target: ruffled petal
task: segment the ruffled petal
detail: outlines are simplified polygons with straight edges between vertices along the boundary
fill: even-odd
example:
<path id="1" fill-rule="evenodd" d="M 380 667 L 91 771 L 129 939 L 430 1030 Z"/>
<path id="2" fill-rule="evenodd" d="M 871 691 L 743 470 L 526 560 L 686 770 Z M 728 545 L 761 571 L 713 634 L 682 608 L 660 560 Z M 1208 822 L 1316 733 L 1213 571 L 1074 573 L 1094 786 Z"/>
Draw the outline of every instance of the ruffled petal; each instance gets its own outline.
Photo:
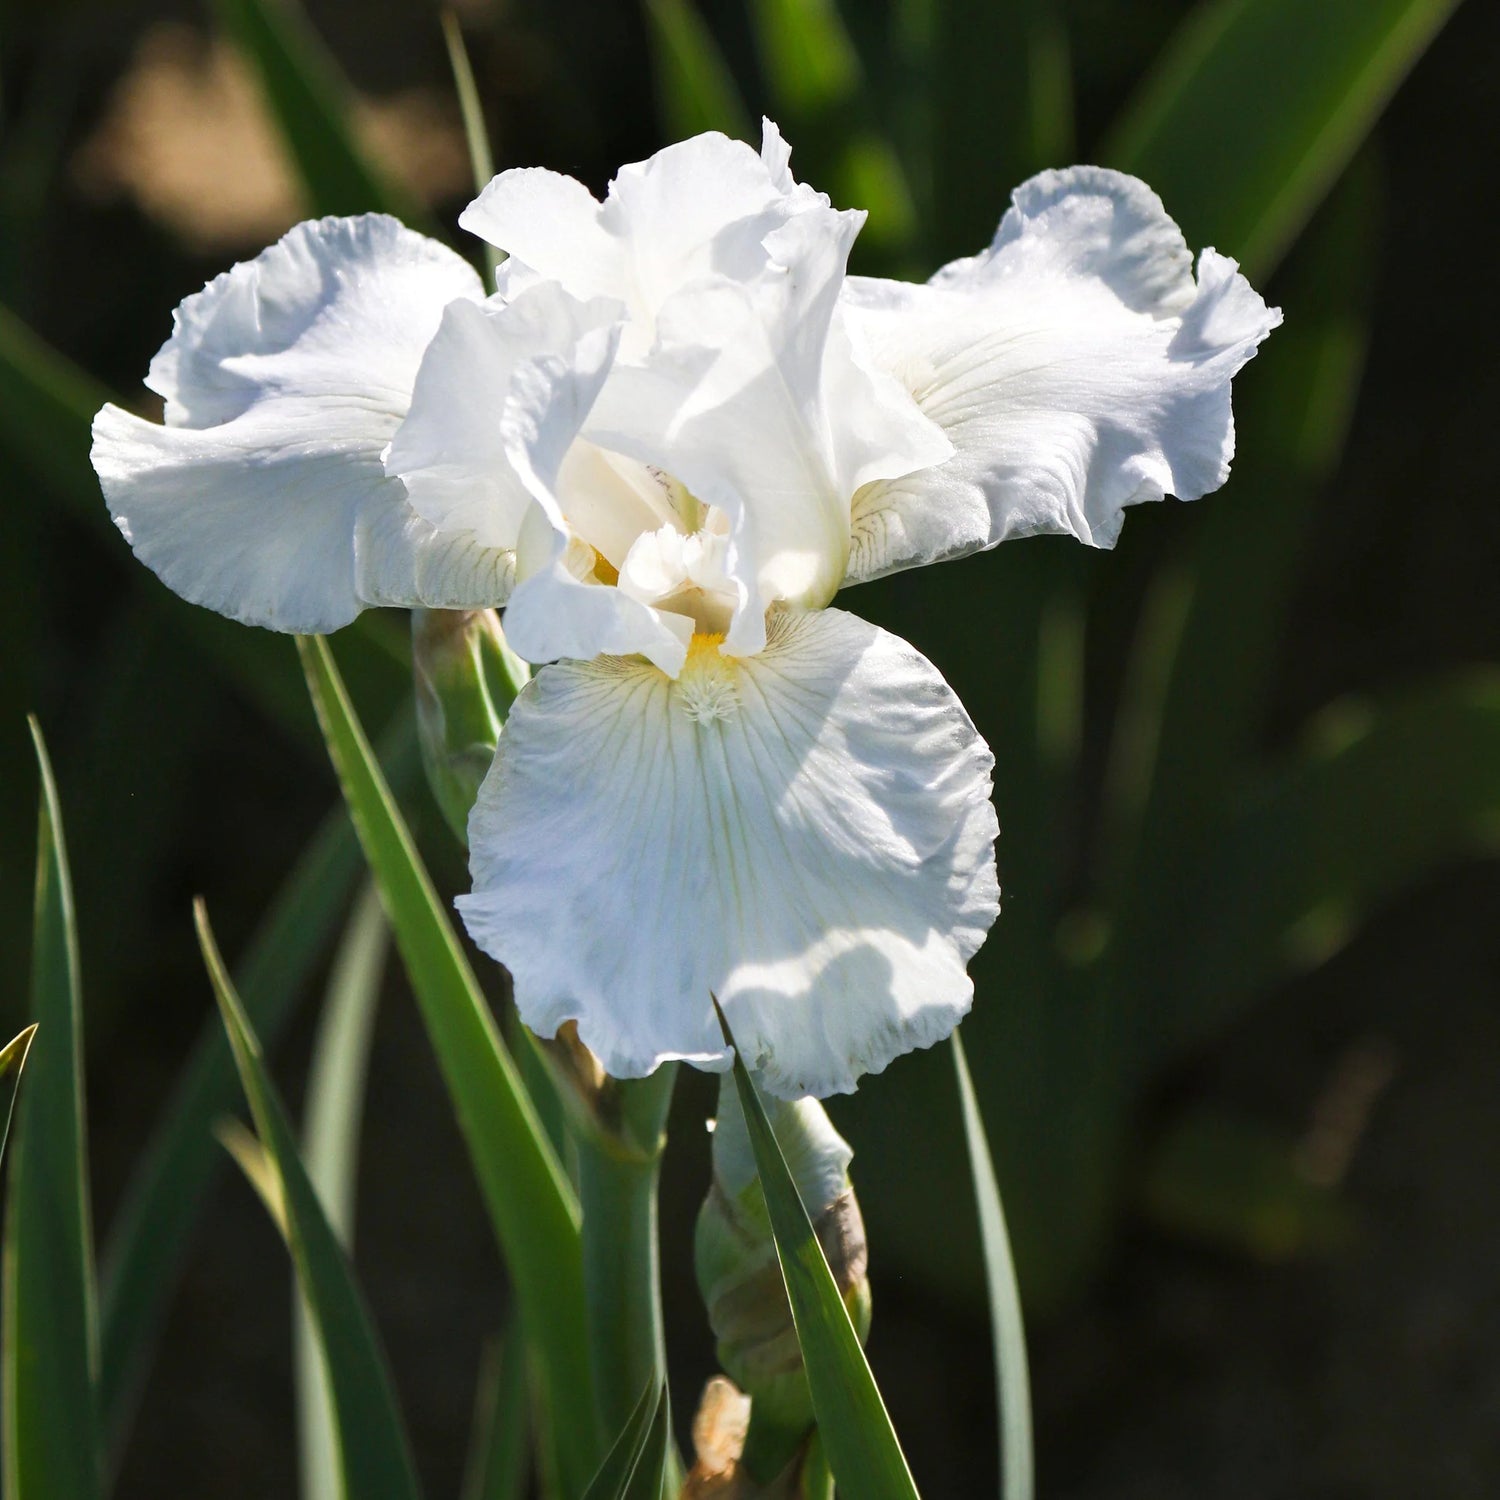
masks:
<path id="1" fill-rule="evenodd" d="M 517 169 L 498 174 L 460 217 L 460 225 L 506 251 L 510 258 L 500 269 L 499 291 L 507 297 L 541 279 L 556 280 L 579 298 L 612 297 L 628 305 L 633 322 L 626 346 L 628 353 L 642 352 L 650 345 L 655 314 L 674 291 L 704 275 L 753 278 L 767 262 L 764 238 L 791 214 L 827 204 L 826 198 L 792 182 L 787 149 L 775 126 L 766 121 L 766 140 L 762 153 L 713 131 L 667 147 L 645 161 L 624 166 L 613 181 L 602 205 L 576 180 L 542 169 Z"/>
<path id="2" fill-rule="evenodd" d="M 1008 538 L 1044 532 L 1070 533 L 1093 546 L 1113 546 L 1127 506 L 1172 494 L 1192 500 L 1224 483 L 1234 449 L 1229 382 L 1280 319 L 1239 275 L 1234 262 L 1205 249 L 1194 279 L 1190 252 L 1156 195 L 1137 180 L 1105 169 L 1086 167 L 1042 174 L 1019 189 L 988 251 L 944 268 L 926 286 L 850 278 L 844 305 L 857 344 L 868 359 L 898 379 L 953 442 L 955 456 L 935 468 L 865 488 L 855 499 L 849 583 L 990 547 Z"/>
<path id="3" fill-rule="evenodd" d="M 623 307 L 605 299 L 581 304 L 552 282 L 521 292 L 512 302 L 450 304 L 421 362 L 409 412 L 385 454 L 385 472 L 404 481 L 412 509 L 442 532 L 469 533 L 487 547 L 514 551 L 524 517 L 535 496 L 507 457 L 506 413 L 522 403 L 530 404 L 526 443 L 544 443 L 557 456 L 567 451 L 598 392 L 614 354 Z M 547 464 L 549 489 L 555 480 L 558 459 Z"/>
<path id="4" fill-rule="evenodd" d="M 850 247 L 864 216 L 819 208 L 799 213 L 766 237 L 770 266 L 753 282 L 706 277 L 669 298 L 657 316 L 658 343 L 641 365 L 616 371 L 586 429 L 593 440 L 667 470 L 731 520 L 728 572 L 738 585 L 741 599 L 725 644 L 731 654 L 752 655 L 765 643 L 765 613 L 774 602 L 814 608 L 828 603 L 844 579 L 848 557 L 851 497 L 861 485 L 939 462 L 952 451 L 946 437 L 889 376 L 858 364 L 838 316 L 838 296 Z"/>
<path id="5" fill-rule="evenodd" d="M 166 399 L 164 427 L 107 405 L 94 421 L 93 461 L 115 521 L 140 557 L 178 594 L 239 620 L 287 631 L 327 632 L 349 622 L 367 603 L 487 603 L 467 594 L 501 565 L 472 544 L 438 537 L 408 511 L 403 487 L 383 474 L 380 455 L 406 411 L 421 356 L 447 303 L 483 294 L 477 275 L 459 256 L 382 215 L 302 223 L 253 261 L 237 265 L 178 307 L 173 336 L 153 362 L 148 384 Z"/>
<path id="6" fill-rule="evenodd" d="M 458 903 L 474 940 L 511 969 L 522 1019 L 544 1036 L 570 1018 L 612 1075 L 640 1076 L 673 1057 L 720 1069 L 728 1063 L 708 997 L 719 996 L 747 1060 L 770 1091 L 784 1098 L 852 1090 L 859 1076 L 950 1033 L 972 1001 L 966 966 L 998 912 L 989 752 L 942 676 L 906 643 L 840 610 L 775 614 L 766 651 L 750 659 L 727 658 L 700 640 L 677 681 L 638 661 L 614 658 L 546 666 L 518 700 L 470 822 L 473 892 Z"/>

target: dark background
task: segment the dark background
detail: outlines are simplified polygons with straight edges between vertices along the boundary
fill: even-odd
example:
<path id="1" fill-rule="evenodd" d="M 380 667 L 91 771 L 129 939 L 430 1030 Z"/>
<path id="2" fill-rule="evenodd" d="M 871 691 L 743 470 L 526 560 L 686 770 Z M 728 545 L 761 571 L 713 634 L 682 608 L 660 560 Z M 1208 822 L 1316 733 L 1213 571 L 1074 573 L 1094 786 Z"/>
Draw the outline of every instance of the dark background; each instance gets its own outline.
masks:
<path id="1" fill-rule="evenodd" d="M 1042 1494 L 1059 1497 L 1484 1497 L 1500 1492 L 1500 870 L 1467 861 L 1432 872 L 1374 913 L 1353 941 L 1172 1059 L 1132 1108 L 1106 1224 L 1052 1276 L 1050 1240 L 1017 1227 L 1030 1307 Z M 83 929 L 96 1219 L 102 1233 L 155 1112 L 210 1006 L 189 927 L 189 899 L 206 893 L 227 950 L 239 946 L 334 794 L 326 763 L 203 666 L 120 541 L 54 501 L 27 463 L 2 451 L 0 865 L 6 1021 L 20 1011 L 35 793 L 19 716 L 38 712 L 57 761 Z M 1344 456 L 1322 491 L 1281 640 L 1263 742 L 1275 750 L 1324 703 L 1497 658 L 1500 515 L 1494 500 L 1500 282 L 1493 265 L 1500 7 L 1469 0 L 1415 68 L 1357 164 L 1379 206 L 1372 261 L 1368 361 Z M 4 39 L 0 299 L 60 350 L 132 403 L 177 301 L 290 223 L 296 205 L 255 187 L 262 152 L 220 92 L 199 95 L 174 135 L 208 154 L 175 210 L 150 199 L 172 173 L 149 153 L 121 167 L 121 83 L 151 27 L 205 25 L 197 7 L 121 1 L 8 8 Z M 362 1164 L 358 1264 L 388 1342 L 424 1478 L 435 1495 L 457 1492 L 480 1340 L 500 1322 L 503 1278 L 421 1029 L 400 980 L 390 979 L 377 1033 Z M 870 1356 L 925 1494 L 993 1493 L 993 1390 L 969 1199 L 921 1191 L 934 1143 L 957 1150 L 953 1120 L 929 1120 L 948 1062 L 939 1054 L 903 1060 L 832 1113 L 861 1149 L 854 1171 L 870 1217 L 876 1313 Z M 288 1267 L 276 1235 L 243 1183 L 225 1179 L 213 1201 L 162 1342 L 116 1494 L 243 1497 L 288 1494 L 294 1485 Z M 500 166 L 541 162 L 602 188 L 614 168 L 661 145 L 644 30 L 634 6 L 603 0 L 469 8 L 465 12 Z M 418 0 L 322 1 L 309 13 L 360 91 L 408 110 L 386 127 L 449 228 L 467 196 L 435 12 Z M 1163 1205 L 1161 1143 L 1182 1119 L 1226 1117 L 1303 1148 L 1334 1117 L 1350 1160 L 1327 1204 L 1339 1232 L 1280 1235 L 1251 1204 L 1191 1215 Z M 847 603 L 911 637 L 975 705 L 1002 641 L 986 630 L 987 604 L 1006 576 L 982 556 L 923 580 L 864 588 Z M 666 1301 L 678 1411 L 689 1410 L 713 1359 L 690 1267 L 690 1221 L 705 1184 L 710 1085 L 683 1078 L 663 1191 Z M 1174 1 L 1068 4 L 1081 150 L 1097 137 L 1186 8 Z M 1087 559 L 1089 584 L 1131 603 L 1188 514 L 1173 503 L 1134 514 L 1114 557 Z M 1100 765 L 1124 642 L 1091 637 L 1084 767 Z M 985 1015 L 1004 1007 L 1005 914 L 980 965 L 974 1043 L 984 1088 Z M 462 859 L 425 801 L 417 814 L 439 882 L 460 889 Z M 278 1075 L 297 1098 L 313 1025 L 310 1005 L 278 1052 Z M 727 1 L 705 6 L 756 98 L 737 8 Z M 847 5 L 857 40 L 880 34 L 884 7 Z M 196 57 L 191 33 L 156 33 L 153 56 Z M 1011 184 L 975 183 L 993 222 Z M 1013 815 L 1002 763 L 995 792 L 1003 829 Z"/>

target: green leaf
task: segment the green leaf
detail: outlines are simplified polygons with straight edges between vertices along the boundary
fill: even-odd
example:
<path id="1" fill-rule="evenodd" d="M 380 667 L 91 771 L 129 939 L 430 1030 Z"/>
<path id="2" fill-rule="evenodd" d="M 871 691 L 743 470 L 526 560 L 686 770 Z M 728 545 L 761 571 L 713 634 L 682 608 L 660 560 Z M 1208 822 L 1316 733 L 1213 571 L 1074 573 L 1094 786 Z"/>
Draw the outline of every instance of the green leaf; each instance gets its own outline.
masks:
<path id="1" fill-rule="evenodd" d="M 30 721 L 41 782 L 34 916 L 31 1006 L 37 1022 L 25 1089 L 20 1098 L 9 1170 L 0 1310 L 3 1344 L 0 1352 L 1 1437 L 4 1500 L 95 1500 L 102 1494 L 96 1394 L 98 1334 L 85 1127 L 81 996 L 75 916 L 57 789 L 39 724 Z"/>
<path id="2" fill-rule="evenodd" d="M 303 1133 L 306 1168 L 333 1233 L 346 1253 L 352 1250 L 360 1132 L 370 1049 L 388 945 L 388 929 L 376 892 L 367 885 L 355 907 L 334 962 L 309 1072 Z M 302 1500 L 344 1500 L 340 1480 L 337 1426 L 325 1378 L 315 1319 L 300 1293 L 294 1305 L 294 1342 Z"/>
<path id="3" fill-rule="evenodd" d="M 659 117 L 668 139 L 679 140 L 715 129 L 735 139 L 754 141 L 754 123 L 716 39 L 693 0 L 644 0 Z"/>
<path id="4" fill-rule="evenodd" d="M 902 164 L 880 124 L 880 115 L 869 93 L 863 66 L 834 0 L 751 0 L 749 12 L 763 64 L 773 110 L 795 149 L 797 175 L 828 192 L 835 202 L 865 208 L 870 216 L 861 234 L 861 245 L 889 255 L 903 250 L 916 232 L 916 210 Z"/>
<path id="5" fill-rule="evenodd" d="M 300 1157 L 293 1131 L 264 1067 L 262 1052 L 219 953 L 201 900 L 195 903 L 195 920 L 203 956 L 261 1144 L 279 1180 L 283 1230 L 325 1359 L 329 1397 L 338 1428 L 339 1493 L 355 1500 L 415 1500 L 419 1493 L 409 1448 L 384 1354 L 347 1260 Z"/>
<path id="6" fill-rule="evenodd" d="M 15 1100 L 28 1051 L 37 1028 L 34 1022 L 14 1038 L 0 1052 L 0 1082 L 4 1096 L 0 1104 L 0 1164 L 4 1159 L 4 1153 L 14 1109 Z"/>
<path id="7" fill-rule="evenodd" d="M 939 261 L 974 252 L 990 241 L 1013 188 L 1043 168 L 1067 165 L 1074 157 L 1073 93 L 1068 39 L 1058 0 L 1010 0 L 1003 4 L 971 4 L 958 0 L 934 0 L 930 22 L 932 61 L 928 86 L 931 95 L 933 208 Z"/>
<path id="8" fill-rule="evenodd" d="M 474 1422 L 461 1492 L 462 1500 L 521 1500 L 526 1492 L 530 1396 L 528 1388 L 525 1350 L 518 1319 L 511 1313 L 504 1335 L 486 1345 L 476 1393 Z"/>
<path id="9" fill-rule="evenodd" d="M 495 173 L 488 131 L 476 81 L 458 17 L 450 9 L 443 9 L 440 18 L 462 119 L 476 194 L 484 189 Z M 506 259 L 504 251 L 486 241 L 482 244 L 487 286 L 493 289 L 498 266 Z"/>
<path id="10" fill-rule="evenodd" d="M 751 1078 L 736 1049 L 733 1071 L 754 1154 L 805 1366 L 825 1455 L 840 1492 L 855 1500 L 914 1500 L 918 1493 L 847 1310 Z M 730 1026 L 714 1001 L 727 1046 L 735 1046 Z"/>
<path id="11" fill-rule="evenodd" d="M 1034 1493 L 1034 1464 L 1029 1372 L 1022 1310 L 1000 1193 L 988 1142 L 959 1032 L 954 1030 L 951 1041 L 983 1244 L 990 1310 L 998 1405 L 1001 1488 L 1002 1500 L 1030 1500 Z"/>
<path id="12" fill-rule="evenodd" d="M 1193 245 L 1211 245 L 1237 258 L 1253 281 L 1272 270 L 1362 141 L 1394 90 L 1454 9 L 1457 0 L 1223 0 L 1203 0 L 1183 24 L 1157 65 L 1106 137 L 1097 159 L 1143 177 L 1157 191 Z"/>
<path id="13" fill-rule="evenodd" d="M 659 1389 L 656 1408 L 621 1500 L 662 1500 L 666 1473 L 669 1432 L 670 1404 L 664 1383 Z"/>
<path id="14" fill-rule="evenodd" d="M 152 1346 L 205 1199 L 222 1162 L 209 1132 L 213 1121 L 232 1107 L 239 1087 L 232 1055 L 222 1026 L 212 1019 L 203 1031 L 116 1210 L 103 1254 L 101 1407 L 109 1450 L 117 1453 L 125 1437 Z M 268 1045 L 286 1025 L 346 906 L 363 865 L 358 842 L 343 808 L 331 812 L 282 886 L 237 968 L 238 987 L 254 1026 Z M 382 758 L 394 783 L 407 792 L 420 782 L 419 761 L 409 712 L 382 741 Z"/>
<path id="15" fill-rule="evenodd" d="M 582 1282 L 580 1212 L 575 1195 L 537 1117 L 479 986 L 361 729 L 325 640 L 300 636 L 299 649 L 326 741 L 367 860 L 374 873 L 512 1278 L 527 1336 L 542 1362 L 544 1390 L 566 1490 L 577 1495 L 592 1470 L 595 1449 Z"/>
<path id="16" fill-rule="evenodd" d="M 294 0 L 214 0 L 217 18 L 251 63 L 300 179 L 313 215 L 352 215 L 377 210 L 391 213 L 411 224 L 424 224 L 425 214 L 410 196 L 399 189 L 365 156 L 349 125 L 351 92 L 337 65 Z"/>
<path id="17" fill-rule="evenodd" d="M 625 1500 L 634 1474 L 649 1441 L 658 1416 L 666 1404 L 665 1386 L 651 1381 L 643 1390 L 630 1417 L 617 1437 L 584 1494 L 581 1500 Z"/>
<path id="18" fill-rule="evenodd" d="M 1339 949 L 1375 907 L 1420 876 L 1458 859 L 1500 853 L 1500 672 L 1475 668 L 1373 701 L 1349 700 L 1326 711 L 1313 726 L 1308 747 L 1263 771 L 1216 833 L 1213 855 L 1173 900 L 1173 917 L 1193 941 L 1170 944 L 1157 969 L 1170 1023 L 1159 1049 L 1188 1047 L 1289 971 L 1312 966 Z"/>

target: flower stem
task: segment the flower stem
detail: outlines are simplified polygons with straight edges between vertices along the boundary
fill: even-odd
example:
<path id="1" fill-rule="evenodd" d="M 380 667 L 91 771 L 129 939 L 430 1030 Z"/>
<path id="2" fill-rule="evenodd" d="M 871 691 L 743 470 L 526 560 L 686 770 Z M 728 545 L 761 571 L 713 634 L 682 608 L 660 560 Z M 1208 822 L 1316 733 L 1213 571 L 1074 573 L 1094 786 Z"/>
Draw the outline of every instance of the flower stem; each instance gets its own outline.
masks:
<path id="1" fill-rule="evenodd" d="M 599 1121 L 600 1129 L 578 1131 L 578 1188 L 583 1211 L 583 1261 L 590 1362 L 606 1443 L 623 1429 L 648 1382 L 663 1381 L 666 1371 L 660 1282 L 657 1210 L 659 1171 L 677 1066 L 667 1065 L 645 1080 L 610 1081 L 606 1097 L 612 1119 Z M 669 1462 L 669 1492 L 675 1494 L 681 1479 L 675 1452 Z"/>

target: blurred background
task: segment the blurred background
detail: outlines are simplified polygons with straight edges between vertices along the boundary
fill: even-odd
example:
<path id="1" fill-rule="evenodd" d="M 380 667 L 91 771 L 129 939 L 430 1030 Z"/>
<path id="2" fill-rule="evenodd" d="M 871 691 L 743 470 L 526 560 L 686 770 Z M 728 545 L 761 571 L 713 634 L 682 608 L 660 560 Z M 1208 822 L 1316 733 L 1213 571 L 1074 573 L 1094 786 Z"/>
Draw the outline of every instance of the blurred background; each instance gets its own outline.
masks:
<path id="1" fill-rule="evenodd" d="M 462 21 L 497 165 L 547 164 L 602 190 L 616 167 L 709 124 L 751 135 L 762 110 L 786 130 L 798 176 L 871 213 L 854 269 L 918 277 L 986 242 L 1014 185 L 1037 168 L 1093 159 L 1145 175 L 1189 237 L 1238 258 L 1287 321 L 1235 385 L 1241 456 L 1220 495 L 1134 511 L 1112 555 L 1047 538 L 861 588 L 844 602 L 909 638 L 944 670 L 996 751 L 1005 912 L 974 968 L 978 999 L 965 1033 L 1004 1188 L 1030 1321 L 1043 1495 L 1074 1498 L 1479 1497 L 1500 1493 L 1500 761 L 1500 529 L 1493 461 L 1500 285 L 1489 264 L 1500 157 L 1500 6 L 1424 0 L 975 0 L 463 0 Z M 107 396 L 150 412 L 141 379 L 180 299 L 306 214 L 392 204 L 453 243 L 472 175 L 436 8 L 424 0 L 308 0 L 305 16 L 270 4 L 9 0 L 0 53 L 0 1003 L 6 1036 L 23 1021 L 36 789 L 23 714 L 38 713 L 58 767 L 83 939 L 95 1215 L 105 1259 L 153 1126 L 211 1009 L 188 914 L 202 892 L 228 953 L 242 952 L 336 796 L 289 643 L 181 606 L 136 562 L 108 522 L 86 461 L 88 414 Z M 903 1060 L 829 1111 L 849 1136 L 871 1239 L 876 1314 L 869 1354 L 920 1484 L 929 1497 L 994 1493 L 993 1385 L 978 1239 L 950 1061 L 944 1050 Z M 378 1016 L 365 1111 L 356 1260 L 388 1344 L 429 1492 L 457 1494 L 482 1343 L 503 1319 L 504 1279 L 421 1026 L 394 965 Z M 198 1216 L 185 1205 L 153 1359 L 121 1450 L 116 1496 L 291 1494 L 294 1485 L 288 1264 L 274 1229 L 242 1182 L 221 1171 Z M 679 1418 L 714 1365 L 691 1270 L 691 1221 L 707 1181 L 708 1080 L 683 1076 L 663 1184 L 663 1275 Z M 399 786 L 441 887 L 461 890 L 465 867 L 401 739 L 406 621 L 388 611 L 335 640 L 367 725 L 392 724 Z M 301 1097 L 330 943 L 308 940 L 273 1055 L 289 1098 Z M 282 133 L 297 112 L 349 122 L 355 153 L 331 168 Z M 317 877 L 335 915 L 357 888 L 349 860 Z M 279 46 L 321 84 L 309 97 L 263 61 Z"/>

